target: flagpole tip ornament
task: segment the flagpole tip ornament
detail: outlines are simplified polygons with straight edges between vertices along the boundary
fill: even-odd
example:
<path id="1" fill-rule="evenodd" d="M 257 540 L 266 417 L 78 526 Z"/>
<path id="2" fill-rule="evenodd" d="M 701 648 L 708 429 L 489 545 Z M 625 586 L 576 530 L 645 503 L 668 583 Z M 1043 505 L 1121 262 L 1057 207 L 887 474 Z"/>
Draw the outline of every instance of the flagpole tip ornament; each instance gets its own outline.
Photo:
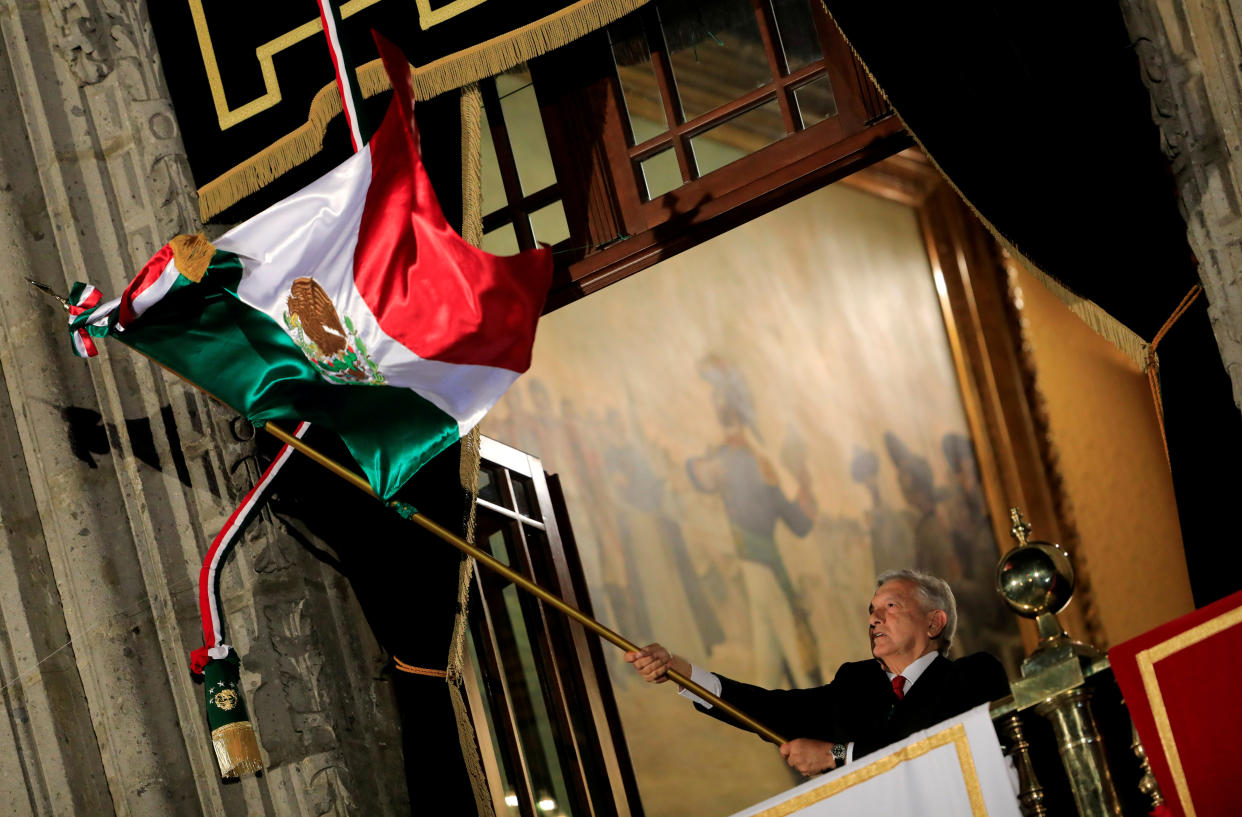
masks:
<path id="1" fill-rule="evenodd" d="M 70 307 L 70 303 L 67 299 L 56 292 L 49 286 L 40 282 L 31 279 L 27 279 L 28 283 L 45 294 L 55 299 L 61 304 L 62 308 L 68 311 Z"/>

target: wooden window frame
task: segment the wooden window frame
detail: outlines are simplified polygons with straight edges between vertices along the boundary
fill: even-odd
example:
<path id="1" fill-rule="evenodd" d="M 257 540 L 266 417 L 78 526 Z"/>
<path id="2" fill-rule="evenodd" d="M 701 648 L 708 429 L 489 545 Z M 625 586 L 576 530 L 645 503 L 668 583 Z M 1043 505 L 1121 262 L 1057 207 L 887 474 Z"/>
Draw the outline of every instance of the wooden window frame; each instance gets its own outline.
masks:
<path id="1" fill-rule="evenodd" d="M 631 146 L 625 106 L 607 31 L 597 32 L 530 63 L 571 234 L 570 246 L 557 255 L 557 276 L 547 302 L 549 311 L 580 298 L 832 181 L 910 146 L 911 142 L 819 3 L 809 4 L 824 58 L 785 76 L 776 70 L 773 83 L 704 115 L 681 123 L 669 96 L 662 89 L 669 132 Z M 679 166 L 688 173 L 685 140 L 732 117 L 759 98 L 786 97 L 802 84 L 817 77 L 821 68 L 832 82 L 838 114 L 792 134 L 650 201 L 643 201 L 634 162 L 669 146 L 682 145 Z M 751 0 L 759 17 L 770 21 L 768 0 Z M 650 40 L 653 59 L 669 70 L 666 59 L 655 54 L 663 46 Z M 655 16 L 655 7 L 645 7 L 634 14 Z"/>
<path id="2" fill-rule="evenodd" d="M 508 225 L 512 224 L 519 251 L 532 249 L 539 245 L 529 218 L 531 214 L 561 199 L 559 180 L 527 195 L 523 191 L 516 160 L 509 137 L 509 132 L 495 78 L 489 77 L 479 81 L 480 93 L 497 160 L 506 202 L 503 206 L 482 216 L 482 231 L 484 235 Z M 563 241 L 556 246 L 568 243 Z"/>
<path id="3" fill-rule="evenodd" d="M 540 689 L 556 745 L 558 763 L 570 802 L 568 811 L 581 817 L 641 817 L 642 811 L 600 640 L 524 591 L 518 597 L 523 620 L 535 655 Z M 539 459 L 487 437 L 481 437 L 481 463 L 498 475 L 499 504 L 480 499 L 479 514 L 493 514 L 491 522 L 508 527 L 511 567 L 590 615 L 594 615 L 557 476 L 545 474 Z M 516 656 L 502 646 L 514 640 L 501 593 L 510 583 L 495 574 L 479 570 L 475 575 L 469 620 L 480 663 L 466 673 L 465 684 L 485 770 L 497 813 L 509 813 L 501 791 L 495 788 L 501 763 L 517 798 L 520 817 L 540 817 L 514 703 L 526 693 L 511 688 Z M 514 474 L 533 487 L 534 508 L 523 514 L 517 501 Z M 524 532 L 525 527 L 542 532 L 543 547 L 533 545 Z M 482 713 L 488 707 L 496 733 L 492 734 Z M 482 534 L 477 546 L 491 551 Z M 502 756 L 493 751 L 493 737 Z"/>

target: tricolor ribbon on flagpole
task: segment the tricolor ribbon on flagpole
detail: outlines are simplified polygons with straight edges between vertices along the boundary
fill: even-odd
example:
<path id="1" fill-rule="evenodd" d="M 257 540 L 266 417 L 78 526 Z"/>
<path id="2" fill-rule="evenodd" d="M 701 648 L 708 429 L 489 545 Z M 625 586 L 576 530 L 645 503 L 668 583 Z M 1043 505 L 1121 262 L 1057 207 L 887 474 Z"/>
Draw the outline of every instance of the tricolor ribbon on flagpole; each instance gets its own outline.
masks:
<path id="1" fill-rule="evenodd" d="M 349 132 L 354 153 L 363 149 L 370 134 L 366 133 L 365 120 L 362 109 L 364 98 L 358 85 L 348 47 L 340 35 L 341 17 L 337 3 L 327 0 L 318 0 L 321 20 L 328 48 L 333 62 L 337 86 L 342 102 L 343 113 Z"/>
<path id="2" fill-rule="evenodd" d="M 84 283 L 74 283 L 66 307 L 71 318 L 76 318 L 90 312 L 100 303 L 101 297 L 100 291 L 92 285 Z M 87 326 L 83 325 L 73 330 L 71 335 L 74 351 L 80 357 L 87 358 L 96 356 L 99 352 Z"/>
<path id="3" fill-rule="evenodd" d="M 292 446 L 285 444 L 228 519 L 209 547 L 200 570 L 199 587 L 200 611 L 205 645 L 191 652 L 191 668 L 195 674 L 202 674 L 210 660 L 226 658 L 232 649 L 225 641 L 224 625 L 220 599 L 220 569 L 235 545 L 239 534 L 262 501 L 264 494 L 293 452 Z M 300 422 L 293 434 L 300 440 L 310 427 L 310 422 Z"/>

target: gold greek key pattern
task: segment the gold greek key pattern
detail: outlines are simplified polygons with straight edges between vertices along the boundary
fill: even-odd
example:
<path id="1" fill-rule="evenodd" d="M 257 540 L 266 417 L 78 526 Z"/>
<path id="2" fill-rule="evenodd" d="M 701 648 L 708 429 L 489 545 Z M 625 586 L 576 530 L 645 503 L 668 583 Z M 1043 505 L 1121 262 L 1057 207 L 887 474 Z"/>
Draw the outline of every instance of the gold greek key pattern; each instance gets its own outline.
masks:
<path id="1" fill-rule="evenodd" d="M 1199 643 L 1242 622 L 1242 607 L 1237 607 L 1137 654 L 1136 661 L 1151 708 L 1155 723 L 1185 817 L 1196 817 L 1195 811 L 1169 718 L 1154 666 L 1158 662 L 1186 648 Z"/>
<path id="2" fill-rule="evenodd" d="M 255 52 L 265 84 L 265 94 L 236 108 L 229 108 L 214 48 L 208 27 L 202 0 L 188 0 L 196 34 L 221 130 L 225 130 L 278 104 L 282 98 L 279 82 L 272 59 L 276 54 L 322 32 L 321 21 L 317 18 L 296 27 L 290 31 L 258 47 Z M 350 0 L 339 7 L 342 20 L 381 1 L 379 0 Z M 426 0 L 419 0 L 420 15 Z"/>
<path id="3" fill-rule="evenodd" d="M 424 30 L 458 15 L 486 1 L 487 0 L 455 0 L 435 10 L 431 9 L 429 0 L 416 0 L 416 4 L 419 14 L 420 27 Z"/>
<path id="4" fill-rule="evenodd" d="M 415 99 L 423 100 L 499 73 L 593 31 L 644 5 L 650 0 L 579 0 L 524 26 L 413 69 L 411 73 Z M 314 95 L 306 122 L 198 189 L 200 218 L 208 220 L 321 151 L 328 122 L 342 110 L 334 82 L 326 84 Z M 225 129 L 277 104 L 282 97 L 270 56 L 323 30 L 316 19 L 256 49 L 267 89 L 265 95 L 236 109 L 229 109 L 203 12 L 203 0 L 189 0 L 220 126 Z M 379 58 L 356 68 L 359 89 L 365 99 L 390 89 Z M 381 0 L 351 0 L 339 7 L 343 20 Z M 465 6 L 455 6 L 457 15 L 467 10 Z"/>
<path id="5" fill-rule="evenodd" d="M 964 725 L 960 723 L 938 733 L 906 746 L 851 773 L 831 780 L 824 784 L 758 813 L 753 817 L 785 817 L 848 789 L 887 773 L 899 765 L 922 756 L 933 750 L 950 744 L 954 745 L 971 807 L 971 817 L 986 817 L 987 812 L 981 786 L 971 752 Z"/>

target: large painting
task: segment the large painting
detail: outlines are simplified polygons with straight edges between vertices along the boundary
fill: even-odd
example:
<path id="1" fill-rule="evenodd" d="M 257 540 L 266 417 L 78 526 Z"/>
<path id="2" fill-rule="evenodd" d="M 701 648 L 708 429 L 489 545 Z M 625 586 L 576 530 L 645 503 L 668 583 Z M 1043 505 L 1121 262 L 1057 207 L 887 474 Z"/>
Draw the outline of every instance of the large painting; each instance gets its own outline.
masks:
<path id="1" fill-rule="evenodd" d="M 767 687 L 802 687 L 827 682 L 842 662 L 868 656 L 866 609 L 878 570 L 911 566 L 943 575 L 955 587 L 962 611 L 958 650 L 987 649 L 1005 658 L 1018 651 L 1018 629 L 991 589 L 999 550 L 985 506 L 946 334 L 916 214 L 907 207 L 838 184 L 824 188 L 546 317 L 538 330 L 534 366 L 485 421 L 483 433 L 540 456 L 547 470 L 560 475 L 595 610 L 602 621 L 640 644 L 657 640 L 705 668 Z M 699 714 L 670 688 L 642 684 L 617 653 L 610 670 L 647 815 L 726 815 L 798 782 L 771 745 Z"/>

